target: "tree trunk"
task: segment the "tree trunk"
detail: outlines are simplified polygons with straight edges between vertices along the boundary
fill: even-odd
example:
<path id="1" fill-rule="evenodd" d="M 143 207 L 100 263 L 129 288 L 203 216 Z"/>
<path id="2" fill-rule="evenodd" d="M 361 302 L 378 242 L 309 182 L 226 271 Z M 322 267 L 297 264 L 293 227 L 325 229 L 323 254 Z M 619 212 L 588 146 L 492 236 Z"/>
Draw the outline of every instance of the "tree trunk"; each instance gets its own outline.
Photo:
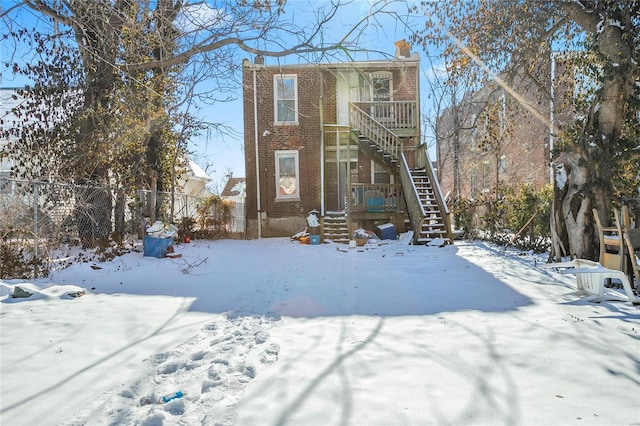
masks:
<path id="1" fill-rule="evenodd" d="M 554 162 L 556 169 L 554 183 L 554 197 L 552 213 L 552 247 L 551 256 L 554 261 L 559 261 L 564 257 L 579 258 L 593 260 L 598 260 L 598 248 L 592 209 L 596 208 L 602 217 L 609 217 L 611 194 L 605 185 L 600 184 L 603 180 L 599 164 L 593 159 L 585 159 L 585 152 L 574 151 L 562 153 Z"/>

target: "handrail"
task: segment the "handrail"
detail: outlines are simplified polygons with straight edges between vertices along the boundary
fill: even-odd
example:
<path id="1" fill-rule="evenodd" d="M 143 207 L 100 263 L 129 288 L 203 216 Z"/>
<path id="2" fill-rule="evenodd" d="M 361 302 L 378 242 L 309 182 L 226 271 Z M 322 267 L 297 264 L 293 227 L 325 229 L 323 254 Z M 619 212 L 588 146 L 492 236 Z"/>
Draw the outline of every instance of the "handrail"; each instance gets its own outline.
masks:
<path id="1" fill-rule="evenodd" d="M 373 117 L 357 106 L 353 103 L 350 103 L 350 125 L 357 130 L 364 136 L 372 141 L 385 153 L 391 156 L 394 160 L 398 158 L 401 150 L 402 143 L 399 137 L 397 136 Z"/>
<path id="2" fill-rule="evenodd" d="M 419 231 L 422 227 L 426 214 L 419 197 L 418 191 L 411 176 L 411 172 L 404 153 L 401 154 L 400 169 L 400 176 L 403 190 L 405 197 L 405 201 L 407 205 L 407 210 L 412 227 L 414 231 L 413 242 L 416 243 L 419 236 Z"/>
<path id="3" fill-rule="evenodd" d="M 433 170 L 432 164 L 425 144 L 423 144 L 415 151 L 414 158 L 416 168 L 424 168 L 432 184 L 435 189 L 434 193 L 439 210 L 444 214 L 442 214 L 448 238 L 453 242 L 453 235 L 448 207 L 444 197 L 438 180 L 437 179 Z"/>

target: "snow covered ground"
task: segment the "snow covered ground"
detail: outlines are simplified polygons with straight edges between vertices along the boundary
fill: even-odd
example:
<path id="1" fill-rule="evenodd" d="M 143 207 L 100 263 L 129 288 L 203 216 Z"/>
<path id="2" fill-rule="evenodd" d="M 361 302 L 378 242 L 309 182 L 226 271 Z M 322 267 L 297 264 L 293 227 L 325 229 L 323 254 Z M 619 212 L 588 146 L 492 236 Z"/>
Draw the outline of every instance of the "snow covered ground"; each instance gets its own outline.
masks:
<path id="1" fill-rule="evenodd" d="M 333 244 L 310 246 L 280 238 L 249 241 L 197 241 L 175 247 L 180 259 L 157 259 L 133 252 L 102 264 L 79 263 L 41 279 L 25 283 L 0 281 L 0 424 L 5 425 L 424 425 L 429 424 L 640 425 L 640 308 L 621 302 L 586 303 L 575 291 L 575 277 L 535 267 L 540 257 L 523 256 L 478 242 L 461 242 L 441 248 L 409 245 L 402 241 L 384 241 L 379 245 L 354 248 Z M 26 299 L 11 298 L 15 284 L 34 294 Z M 160 397 L 180 390 L 186 396 L 161 404 Z M 84 289 L 82 297 L 68 296 Z"/>

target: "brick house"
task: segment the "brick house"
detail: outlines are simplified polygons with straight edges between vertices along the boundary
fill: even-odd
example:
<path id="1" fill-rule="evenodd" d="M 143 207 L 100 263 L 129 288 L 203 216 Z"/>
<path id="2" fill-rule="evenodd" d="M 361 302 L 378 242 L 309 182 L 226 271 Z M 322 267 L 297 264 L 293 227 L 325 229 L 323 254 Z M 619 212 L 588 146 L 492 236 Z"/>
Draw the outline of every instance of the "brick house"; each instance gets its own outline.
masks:
<path id="1" fill-rule="evenodd" d="M 522 183 L 530 184 L 537 189 L 551 182 L 550 150 L 554 144 L 549 129 L 554 126 L 556 134 L 560 134 L 575 116 L 567 102 L 574 92 L 574 77 L 563 61 L 558 61 L 554 81 L 554 91 L 541 87 L 525 75 L 515 75 L 510 84 L 513 90 L 510 94 L 494 81 L 474 92 L 467 93 L 455 108 L 448 108 L 438 119 L 437 151 L 438 165 L 438 176 L 443 192 L 455 198 L 455 183 L 458 179 L 458 195 L 463 199 L 477 199 L 483 196 L 491 198 L 496 197 L 496 188 L 514 187 Z M 539 71 L 543 81 L 551 82 L 549 69 Z M 553 104 L 548 99 L 552 92 L 554 97 Z M 457 148 L 455 143 L 456 126 L 458 137 Z M 553 115 L 549 108 L 554 105 Z M 534 109 L 538 114 L 532 113 L 530 109 Z"/>
<path id="2" fill-rule="evenodd" d="M 246 233 L 248 238 L 290 236 L 305 229 L 307 214 L 313 210 L 320 212 L 323 238 L 339 242 L 347 242 L 353 230 L 360 227 L 373 230 L 378 224 L 393 223 L 399 231 L 403 231 L 407 222 L 415 230 L 414 243 L 440 236 L 451 236 L 445 206 L 439 192 L 424 145 L 420 141 L 419 56 L 410 54 L 408 42 L 398 41 L 395 58 L 385 60 L 295 65 L 265 65 L 263 57 L 243 61 L 243 89 L 246 190 Z"/>

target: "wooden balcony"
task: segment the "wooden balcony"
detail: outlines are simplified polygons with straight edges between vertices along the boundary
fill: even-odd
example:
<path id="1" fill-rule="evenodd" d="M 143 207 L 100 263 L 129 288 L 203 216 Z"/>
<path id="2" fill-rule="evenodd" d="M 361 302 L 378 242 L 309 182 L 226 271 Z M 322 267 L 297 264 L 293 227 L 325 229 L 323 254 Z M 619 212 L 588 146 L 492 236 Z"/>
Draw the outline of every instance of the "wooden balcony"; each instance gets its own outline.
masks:
<path id="1" fill-rule="evenodd" d="M 386 102 L 357 102 L 352 103 L 390 130 L 400 130 L 398 129 L 414 130 L 418 128 L 418 110 L 416 101 L 390 101 Z"/>

